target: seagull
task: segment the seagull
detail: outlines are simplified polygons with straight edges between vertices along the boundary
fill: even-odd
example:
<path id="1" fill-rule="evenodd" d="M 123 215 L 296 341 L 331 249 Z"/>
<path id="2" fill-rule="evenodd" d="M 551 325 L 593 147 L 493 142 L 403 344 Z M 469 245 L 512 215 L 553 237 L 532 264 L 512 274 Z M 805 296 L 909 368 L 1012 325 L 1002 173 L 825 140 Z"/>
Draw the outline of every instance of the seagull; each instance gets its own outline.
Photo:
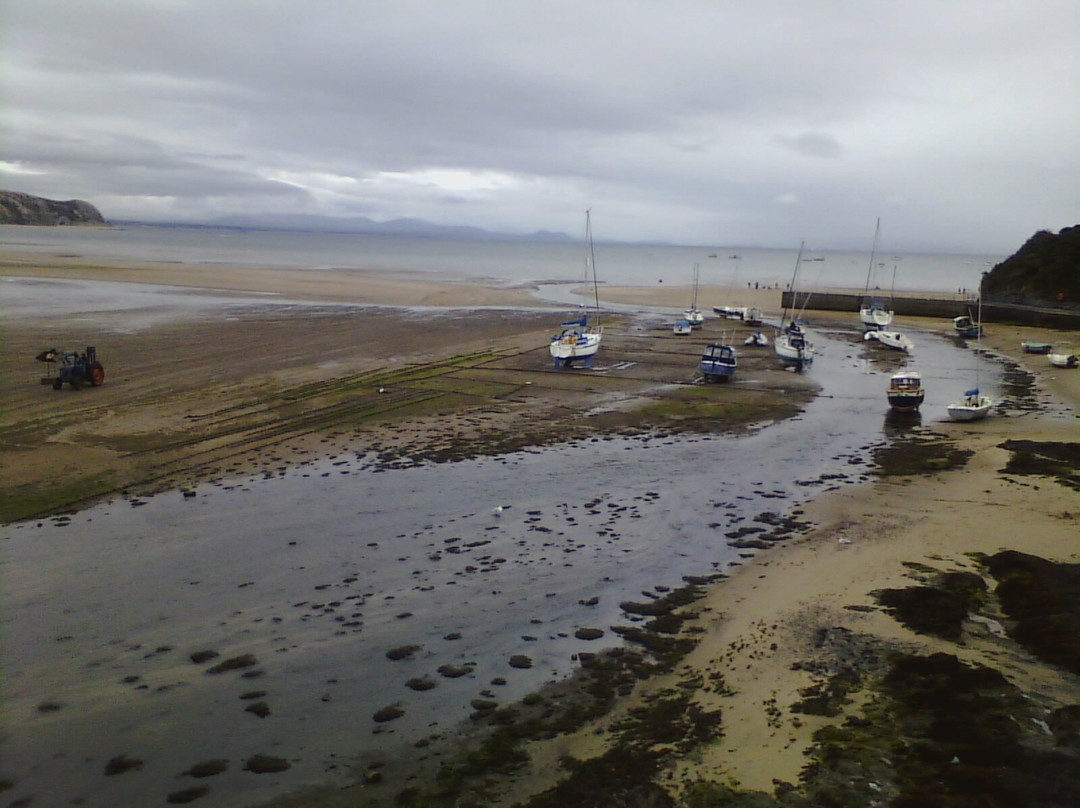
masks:
<path id="1" fill-rule="evenodd" d="M 838 539 L 838 543 L 842 545 L 848 545 L 852 543 L 851 540 L 843 537 L 842 537 Z"/>
<path id="2" fill-rule="evenodd" d="M 495 507 L 492 512 L 495 517 L 500 517 L 503 511 L 504 511 L 504 507 L 500 505 Z"/>

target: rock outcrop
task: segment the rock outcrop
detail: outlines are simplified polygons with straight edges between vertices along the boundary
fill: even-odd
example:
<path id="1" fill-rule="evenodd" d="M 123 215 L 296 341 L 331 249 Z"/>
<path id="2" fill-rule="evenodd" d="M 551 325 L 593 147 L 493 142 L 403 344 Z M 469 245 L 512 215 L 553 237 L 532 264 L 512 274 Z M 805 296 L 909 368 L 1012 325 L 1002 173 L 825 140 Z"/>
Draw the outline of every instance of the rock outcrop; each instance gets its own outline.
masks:
<path id="1" fill-rule="evenodd" d="M 1000 301 L 1071 308 L 1080 307 L 1080 225 L 1063 228 L 1057 235 L 1047 231 L 1038 231 L 1013 255 L 993 268 L 984 278 L 983 295 Z"/>
<path id="2" fill-rule="evenodd" d="M 53 226 L 64 225 L 102 225 L 107 223 L 95 206 L 83 200 L 57 201 L 18 192 L 0 190 L 0 224 L 37 225 Z"/>

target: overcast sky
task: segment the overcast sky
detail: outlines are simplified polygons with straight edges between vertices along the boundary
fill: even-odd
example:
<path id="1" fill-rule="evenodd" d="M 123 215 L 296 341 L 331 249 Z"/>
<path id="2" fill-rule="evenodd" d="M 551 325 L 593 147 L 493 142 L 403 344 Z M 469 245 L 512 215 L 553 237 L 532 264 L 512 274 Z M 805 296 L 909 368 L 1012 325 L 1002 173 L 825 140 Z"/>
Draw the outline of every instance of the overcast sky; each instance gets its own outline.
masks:
<path id="1" fill-rule="evenodd" d="M 1010 254 L 1036 231 L 1080 224 L 1080 2 L 1068 0 L 412 0 L 0 0 L 0 187 L 55 198 L 89 200 L 109 219 L 198 222 L 238 211 L 418 219 L 518 233 L 547 229 L 580 235 L 584 209 L 591 208 L 596 239 L 661 240 L 675 243 L 790 247 L 805 239 L 816 247 L 868 249 L 880 215 L 882 249 Z"/>

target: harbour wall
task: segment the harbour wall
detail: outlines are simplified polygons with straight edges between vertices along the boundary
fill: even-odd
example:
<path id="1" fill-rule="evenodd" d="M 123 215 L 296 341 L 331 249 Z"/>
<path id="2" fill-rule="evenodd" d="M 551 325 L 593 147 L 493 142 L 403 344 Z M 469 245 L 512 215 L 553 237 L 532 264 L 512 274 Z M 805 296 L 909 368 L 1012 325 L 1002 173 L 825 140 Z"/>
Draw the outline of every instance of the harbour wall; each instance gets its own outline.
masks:
<path id="1" fill-rule="evenodd" d="M 987 323 L 1012 323 L 1021 325 L 1080 330 L 1080 311 L 995 302 L 984 300 L 982 306 L 982 320 Z M 966 314 L 976 316 L 977 302 L 957 296 L 930 297 L 898 294 L 884 299 L 897 315 L 949 319 Z M 811 294 L 809 301 L 804 305 L 805 295 L 799 294 L 798 310 L 858 312 L 863 295 L 850 293 L 825 292 Z M 781 306 L 786 309 L 797 308 L 793 305 L 792 292 L 786 290 L 782 293 Z"/>

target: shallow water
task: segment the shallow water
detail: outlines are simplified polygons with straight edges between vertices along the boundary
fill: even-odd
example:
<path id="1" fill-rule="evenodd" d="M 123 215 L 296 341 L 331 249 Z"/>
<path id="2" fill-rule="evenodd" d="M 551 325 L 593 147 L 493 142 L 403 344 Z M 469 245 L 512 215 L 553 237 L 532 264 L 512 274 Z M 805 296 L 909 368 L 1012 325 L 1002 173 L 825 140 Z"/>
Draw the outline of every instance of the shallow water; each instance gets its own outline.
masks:
<path id="1" fill-rule="evenodd" d="M 201 486 L 192 498 L 175 491 L 143 501 L 118 500 L 62 518 L 6 526 L 0 536 L 4 558 L 6 690 L 1 775 L 19 781 L 10 798 L 34 795 L 34 805 L 131 805 L 163 802 L 165 795 L 197 783 L 211 786 L 200 806 L 250 805 L 282 791 L 342 776 L 353 754 L 447 730 L 470 714 L 469 701 L 486 692 L 504 704 L 572 671 L 575 654 L 618 643 L 609 626 L 628 623 L 617 604 L 680 586 L 684 575 L 708 575 L 745 561 L 724 536 L 765 513 L 788 514 L 810 495 L 867 479 L 870 447 L 897 435 L 886 419 L 887 372 L 865 358 L 862 345 L 814 334 L 822 354 L 809 372 L 825 389 L 803 415 L 742 436 L 591 440 L 544 450 L 445 465 L 382 472 L 366 459 L 328 446 L 328 459 L 251 478 Z M 971 366 L 972 352 L 933 334 L 914 334 L 918 350 L 908 363 L 922 372 L 928 391 L 921 423 L 941 419 Z M 287 773 L 255 775 L 242 770 L 243 760 L 256 753 L 285 757 L 294 764 Z M 176 777 L 194 764 L 212 758 L 229 759 L 228 773 L 201 781 Z M 256 666 L 215 675 L 205 673 L 212 664 L 243 654 L 254 654 Z M 105 761 L 122 754 L 145 761 L 141 769 L 106 778 Z M 396 703 L 405 711 L 397 721 L 376 723 L 374 711 Z M 577 627 L 603 628 L 606 637 L 594 643 L 573 638 Z M 994 396 L 1001 372 L 991 364 L 983 369 L 983 387 Z M 437 685 L 424 693 L 408 689 L 406 679 L 427 676 Z M 385 652 L 406 645 L 421 646 L 411 657 L 391 662 Z M 265 701 L 272 713 L 263 719 L 243 710 L 252 701 Z M 197 666 L 188 655 L 209 648 L 220 657 Z M 437 672 L 445 664 L 469 669 L 457 679 Z M 528 655 L 531 669 L 510 667 L 513 654 Z M 239 696 L 259 689 L 265 697 L 243 700 Z"/>

